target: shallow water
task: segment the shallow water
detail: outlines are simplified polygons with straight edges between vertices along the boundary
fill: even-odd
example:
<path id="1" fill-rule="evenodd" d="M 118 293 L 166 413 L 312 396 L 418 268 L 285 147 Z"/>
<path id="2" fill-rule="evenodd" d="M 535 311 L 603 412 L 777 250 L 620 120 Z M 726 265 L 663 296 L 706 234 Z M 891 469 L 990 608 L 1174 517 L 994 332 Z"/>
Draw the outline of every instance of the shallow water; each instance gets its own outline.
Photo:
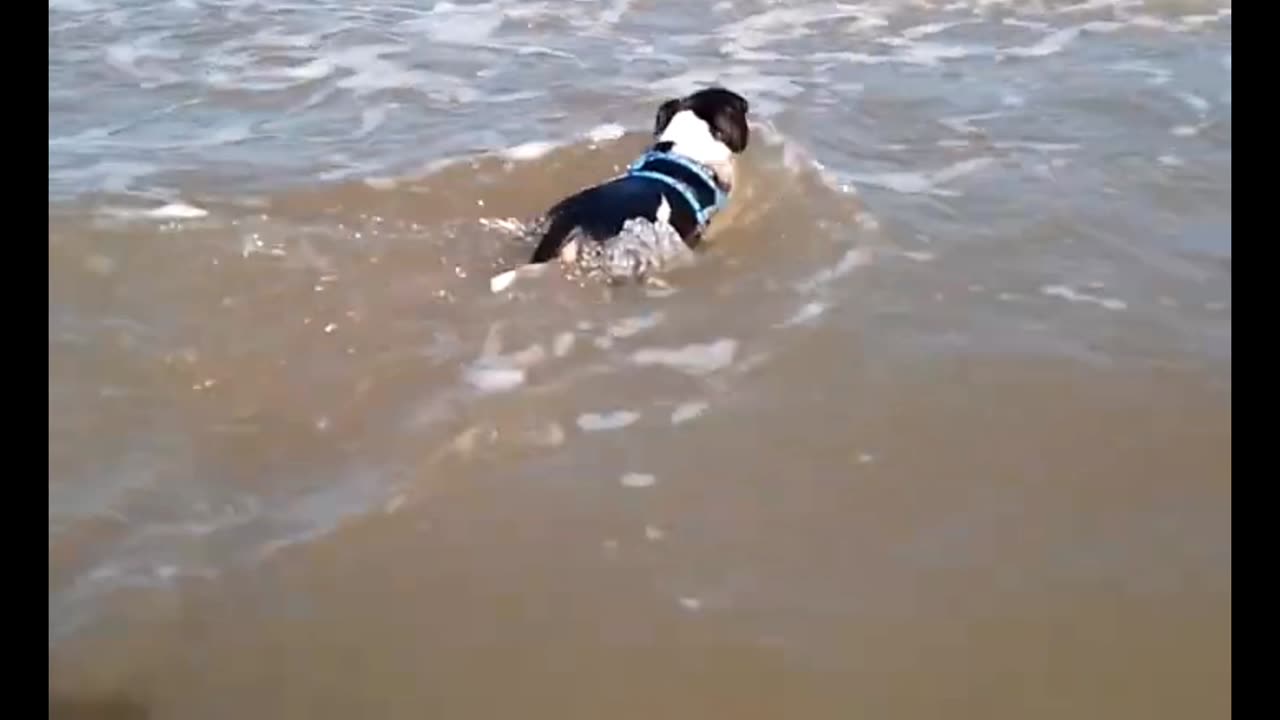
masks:
<path id="1" fill-rule="evenodd" d="M 166 717 L 721 717 L 1202 717 L 1229 714 L 1231 545 L 1231 3 L 1204 0 L 717 2 L 696 14 L 671 1 L 461 3 L 57 0 L 50 3 L 50 695 L 58 705 Z M 694 264 L 667 274 L 668 290 L 584 286 L 552 272 L 492 294 L 487 281 L 530 253 L 518 229 L 550 203 L 634 160 L 660 101 L 714 81 L 747 95 L 755 123 L 737 194 Z"/>

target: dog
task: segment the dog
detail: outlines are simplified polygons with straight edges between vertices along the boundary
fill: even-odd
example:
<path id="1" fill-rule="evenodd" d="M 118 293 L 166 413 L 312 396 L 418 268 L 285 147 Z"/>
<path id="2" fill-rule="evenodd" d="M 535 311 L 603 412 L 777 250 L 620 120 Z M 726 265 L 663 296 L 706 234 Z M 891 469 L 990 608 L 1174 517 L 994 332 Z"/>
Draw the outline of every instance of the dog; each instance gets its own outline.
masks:
<path id="1" fill-rule="evenodd" d="M 601 274 L 611 281 L 644 278 L 697 248 L 714 217 L 728 202 L 734 186 L 736 158 L 749 146 L 748 101 L 737 93 L 721 87 L 712 87 L 663 102 L 656 112 L 652 144 L 622 175 L 567 197 L 548 209 L 539 223 L 538 241 L 527 266 L 540 266 L 557 259 L 589 274 Z M 517 270 L 495 275 L 490 286 L 496 293 L 514 281 Z"/>

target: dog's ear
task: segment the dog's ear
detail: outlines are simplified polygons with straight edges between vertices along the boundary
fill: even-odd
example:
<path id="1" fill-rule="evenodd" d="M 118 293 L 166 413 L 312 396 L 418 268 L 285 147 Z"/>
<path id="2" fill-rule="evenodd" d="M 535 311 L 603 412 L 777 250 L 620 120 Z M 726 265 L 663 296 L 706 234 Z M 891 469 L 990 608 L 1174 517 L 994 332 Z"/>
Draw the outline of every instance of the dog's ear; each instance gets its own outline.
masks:
<path id="1" fill-rule="evenodd" d="M 708 120 L 714 136 L 735 154 L 743 152 L 749 143 L 749 128 L 747 117 L 750 107 L 747 99 L 737 93 L 723 87 L 715 86 L 699 92 L 696 96 L 702 108 L 701 116 Z"/>
<path id="2" fill-rule="evenodd" d="M 658 109 L 655 119 L 655 126 L 654 133 L 655 137 L 661 135 L 674 116 L 679 110 L 681 106 L 681 99 L 671 99 L 664 102 Z"/>
<path id="3" fill-rule="evenodd" d="M 748 106 L 746 101 L 739 98 L 740 102 L 732 102 L 718 109 L 714 116 L 713 125 L 717 138 L 722 142 L 735 154 L 743 152 L 749 143 L 749 127 L 746 116 Z"/>
<path id="4" fill-rule="evenodd" d="M 746 98 L 739 94 L 730 90 L 721 87 L 717 87 L 712 90 L 716 93 L 718 99 L 735 112 L 745 117 L 749 112 L 749 103 Z"/>

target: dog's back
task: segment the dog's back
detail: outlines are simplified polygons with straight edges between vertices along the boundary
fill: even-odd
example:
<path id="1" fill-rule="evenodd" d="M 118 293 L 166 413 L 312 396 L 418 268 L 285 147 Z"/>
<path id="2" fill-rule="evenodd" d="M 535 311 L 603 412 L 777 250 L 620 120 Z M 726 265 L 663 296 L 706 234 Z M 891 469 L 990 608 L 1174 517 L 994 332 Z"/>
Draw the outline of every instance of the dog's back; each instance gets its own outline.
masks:
<path id="1" fill-rule="evenodd" d="M 539 265 L 556 259 L 604 261 L 615 269 L 625 267 L 636 273 L 666 265 L 668 256 L 696 248 L 713 216 L 725 205 L 733 184 L 733 156 L 743 151 L 748 143 L 747 100 L 723 88 L 711 88 L 662 103 L 655 118 L 655 144 L 623 175 L 572 195 L 549 209 L 540 224 L 543 229 L 529 263 Z M 619 248 L 607 247 L 625 236 Z M 673 249 L 671 238 L 679 240 Z"/>
<path id="2" fill-rule="evenodd" d="M 668 222 L 691 249 L 697 245 L 700 233 L 697 218 L 677 191 L 662 182 L 647 177 L 623 176 L 601 185 L 586 189 L 560 202 L 546 213 L 547 224 L 531 259 L 535 263 L 547 262 L 559 256 L 567 244 L 575 240 L 604 243 L 618 236 L 628 220 L 643 219 L 651 223 Z"/>

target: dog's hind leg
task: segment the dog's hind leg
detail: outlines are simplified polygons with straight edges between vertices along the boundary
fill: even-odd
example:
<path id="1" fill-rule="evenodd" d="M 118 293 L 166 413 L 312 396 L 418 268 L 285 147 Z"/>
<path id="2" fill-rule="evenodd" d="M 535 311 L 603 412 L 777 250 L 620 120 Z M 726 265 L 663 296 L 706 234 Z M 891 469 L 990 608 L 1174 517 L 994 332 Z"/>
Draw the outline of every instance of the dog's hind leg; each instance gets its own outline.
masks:
<path id="1" fill-rule="evenodd" d="M 551 260 L 559 259 L 564 262 L 571 264 L 576 261 L 581 240 L 574 234 L 565 241 L 563 235 L 560 242 L 550 242 L 551 234 L 549 231 L 542 239 L 530 263 L 523 266 L 494 275 L 490 280 L 490 288 L 493 293 L 501 292 L 509 287 L 518 279 L 537 277 L 542 275 Z M 547 258 L 541 259 L 544 245 L 555 248 Z"/>
<path id="2" fill-rule="evenodd" d="M 576 224 L 571 219 L 561 216 L 552 221 L 550 225 L 539 241 L 529 262 L 536 264 L 548 262 L 560 256 L 566 245 L 571 244 L 576 235 Z"/>

